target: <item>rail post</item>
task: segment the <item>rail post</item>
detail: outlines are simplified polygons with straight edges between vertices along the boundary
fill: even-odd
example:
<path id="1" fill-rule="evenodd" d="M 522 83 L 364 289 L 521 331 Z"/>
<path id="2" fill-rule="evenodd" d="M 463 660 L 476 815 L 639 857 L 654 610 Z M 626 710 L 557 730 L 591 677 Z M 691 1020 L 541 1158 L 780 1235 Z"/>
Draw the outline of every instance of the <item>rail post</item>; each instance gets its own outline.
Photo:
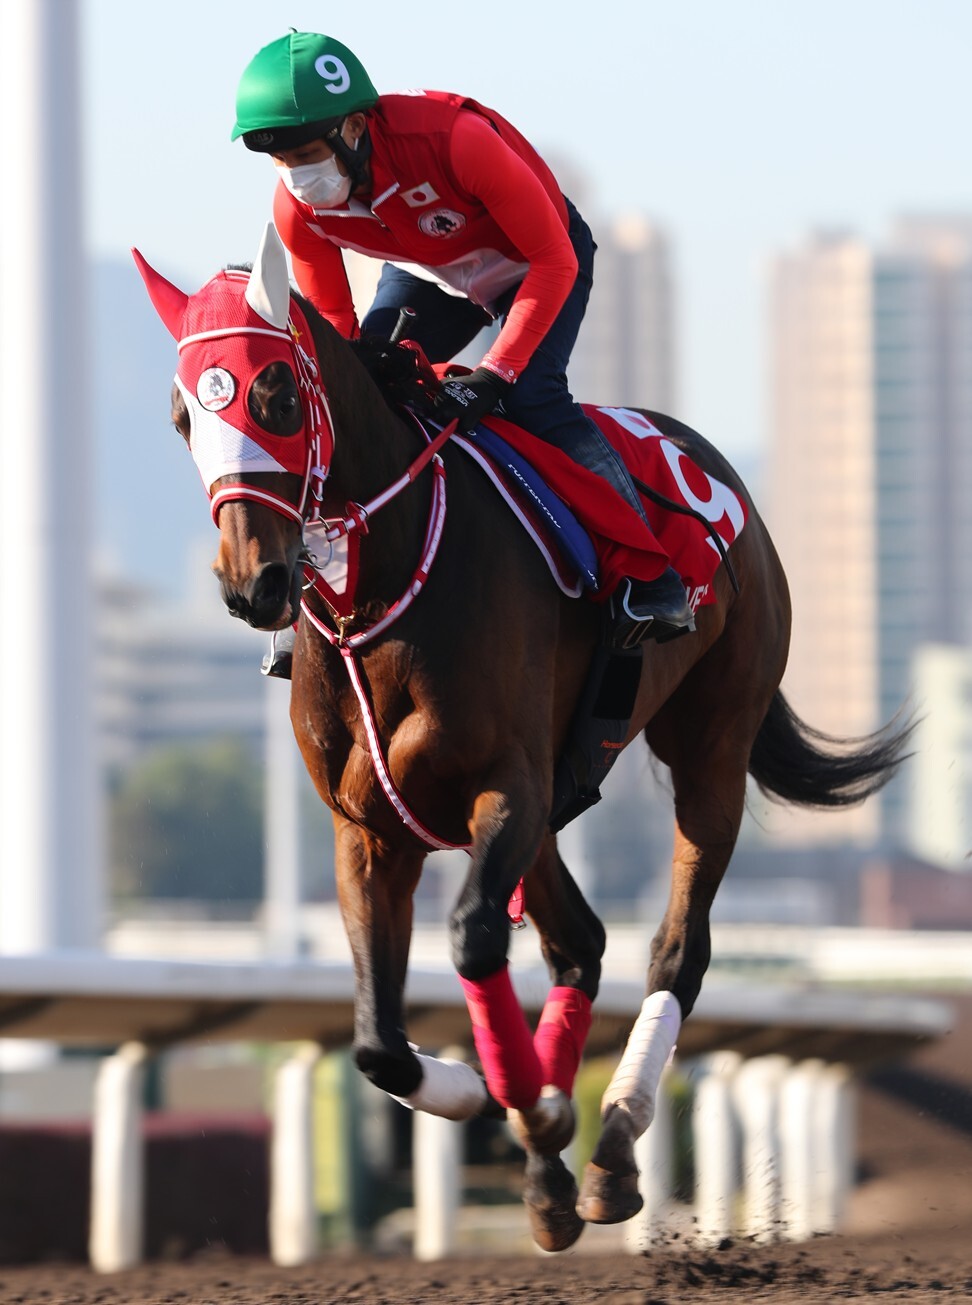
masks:
<path id="1" fill-rule="evenodd" d="M 741 1127 L 742 1145 L 742 1178 L 744 1206 L 741 1222 L 743 1232 L 758 1242 L 767 1242 L 780 1239 L 782 1232 L 780 1209 L 781 1189 L 782 1143 L 779 1119 L 779 1105 L 781 1089 L 792 1063 L 782 1055 L 765 1055 L 743 1061 L 733 1083 L 734 1100 Z"/>
<path id="2" fill-rule="evenodd" d="M 462 1123 L 416 1109 L 413 1116 L 412 1151 L 414 1222 L 413 1256 L 420 1261 L 434 1261 L 447 1256 L 456 1249 L 459 1211 L 462 1192 L 462 1170 L 465 1129 Z M 440 1057 L 463 1060 L 466 1055 L 462 1048 L 450 1047 L 439 1052 Z"/>
<path id="3" fill-rule="evenodd" d="M 148 1049 L 140 1042 L 133 1041 L 124 1044 L 100 1064 L 94 1088 L 92 1137 L 91 1219 L 89 1233 L 89 1255 L 92 1266 L 99 1272 L 113 1272 L 138 1265 L 143 1255 L 144 1215 L 144 1148 L 142 1136 L 142 1105 Z"/>
<path id="4" fill-rule="evenodd" d="M 276 1070 L 273 1098 L 273 1132 L 271 1152 L 271 1180 L 269 1222 L 270 1253 L 274 1264 L 286 1267 L 300 1266 L 314 1259 L 318 1251 L 317 1220 L 314 1181 L 313 1106 L 314 1077 L 322 1048 L 314 1042 L 301 1047 Z"/>
<path id="5" fill-rule="evenodd" d="M 696 1179 L 695 1199 L 697 1224 L 696 1237 L 703 1244 L 715 1245 L 732 1234 L 734 1223 L 734 1203 L 738 1185 L 738 1144 L 736 1118 L 732 1098 L 732 1080 L 740 1065 L 740 1057 L 732 1051 L 714 1054 L 696 1062 L 693 1072 L 696 1084 L 692 1116 Z"/>

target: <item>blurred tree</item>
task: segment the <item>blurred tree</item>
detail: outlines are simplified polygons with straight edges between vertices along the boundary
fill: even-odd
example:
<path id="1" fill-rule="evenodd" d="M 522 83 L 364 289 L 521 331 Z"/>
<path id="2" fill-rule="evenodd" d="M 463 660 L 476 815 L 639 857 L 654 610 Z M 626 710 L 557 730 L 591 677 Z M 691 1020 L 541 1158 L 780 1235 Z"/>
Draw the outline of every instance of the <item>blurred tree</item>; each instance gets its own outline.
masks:
<path id="1" fill-rule="evenodd" d="M 156 751 L 122 777 L 112 797 L 110 809 L 110 842 L 113 894 L 128 899 L 162 898 L 241 902 L 259 900 L 263 893 L 263 804 L 261 768 L 240 740 L 229 738 L 198 744 L 175 745 Z"/>

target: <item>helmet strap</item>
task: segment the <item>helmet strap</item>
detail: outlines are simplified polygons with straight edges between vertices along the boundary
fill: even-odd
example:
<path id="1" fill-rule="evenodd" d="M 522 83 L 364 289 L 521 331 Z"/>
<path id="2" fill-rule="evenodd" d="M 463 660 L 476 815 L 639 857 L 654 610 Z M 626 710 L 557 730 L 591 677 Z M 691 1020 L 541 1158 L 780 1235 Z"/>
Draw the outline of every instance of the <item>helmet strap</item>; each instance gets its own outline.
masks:
<path id="1" fill-rule="evenodd" d="M 367 126 L 360 138 L 356 149 L 349 146 L 343 137 L 342 130 L 348 115 L 324 134 L 324 140 L 345 167 L 352 181 L 352 193 L 367 181 L 368 164 L 371 154 L 371 138 Z"/>

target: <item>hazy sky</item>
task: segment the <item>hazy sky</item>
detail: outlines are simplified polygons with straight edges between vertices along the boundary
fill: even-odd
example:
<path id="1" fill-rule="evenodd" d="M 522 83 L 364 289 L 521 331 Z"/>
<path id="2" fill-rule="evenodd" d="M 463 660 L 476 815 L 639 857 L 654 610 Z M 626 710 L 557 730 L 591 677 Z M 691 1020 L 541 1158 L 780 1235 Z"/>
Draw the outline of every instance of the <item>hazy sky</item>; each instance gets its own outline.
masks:
<path id="1" fill-rule="evenodd" d="M 767 258 L 817 227 L 845 227 L 878 240 L 897 212 L 972 211 L 972 3 L 968 0 L 682 0 L 544 4 L 491 0 L 481 5 L 418 5 L 388 0 L 326 5 L 303 0 L 164 0 L 153 5 L 122 0 L 77 0 L 82 8 L 87 243 L 96 255 L 125 258 L 132 243 L 190 292 L 227 262 L 251 260 L 270 207 L 273 179 L 270 162 L 229 141 L 237 80 L 252 54 L 291 27 L 326 31 L 355 49 L 380 92 L 421 86 L 469 93 L 508 116 L 556 165 L 566 161 L 588 181 L 580 202 L 593 227 L 624 210 L 642 213 L 666 227 L 674 246 L 679 290 L 680 416 L 733 455 L 750 454 L 765 444 L 765 274 Z"/>

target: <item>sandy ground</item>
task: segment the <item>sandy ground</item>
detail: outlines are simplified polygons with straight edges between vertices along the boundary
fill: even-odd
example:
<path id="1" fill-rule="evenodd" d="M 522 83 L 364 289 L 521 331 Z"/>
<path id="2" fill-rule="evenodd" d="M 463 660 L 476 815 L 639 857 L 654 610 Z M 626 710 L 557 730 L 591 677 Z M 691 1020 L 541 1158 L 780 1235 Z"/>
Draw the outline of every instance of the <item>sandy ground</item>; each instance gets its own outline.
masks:
<path id="1" fill-rule="evenodd" d="M 550 1303 L 554 1305 L 674 1305 L 683 1303 L 771 1301 L 779 1305 L 876 1297 L 883 1302 L 972 1301 L 972 996 L 957 1003 L 959 1026 L 950 1037 L 860 1089 L 857 1147 L 862 1179 L 854 1193 L 844 1233 L 800 1245 L 755 1246 L 740 1240 L 712 1252 L 693 1249 L 676 1240 L 643 1256 L 623 1253 L 608 1239 L 586 1236 L 566 1255 L 466 1256 L 425 1266 L 403 1256 L 329 1256 L 312 1266 L 285 1271 L 261 1261 L 215 1256 L 180 1264 L 153 1263 L 128 1273 L 100 1276 L 75 1266 L 0 1267 L 0 1303 L 7 1305 L 269 1305 L 354 1302 L 358 1305 L 430 1301 L 442 1305 Z"/>

